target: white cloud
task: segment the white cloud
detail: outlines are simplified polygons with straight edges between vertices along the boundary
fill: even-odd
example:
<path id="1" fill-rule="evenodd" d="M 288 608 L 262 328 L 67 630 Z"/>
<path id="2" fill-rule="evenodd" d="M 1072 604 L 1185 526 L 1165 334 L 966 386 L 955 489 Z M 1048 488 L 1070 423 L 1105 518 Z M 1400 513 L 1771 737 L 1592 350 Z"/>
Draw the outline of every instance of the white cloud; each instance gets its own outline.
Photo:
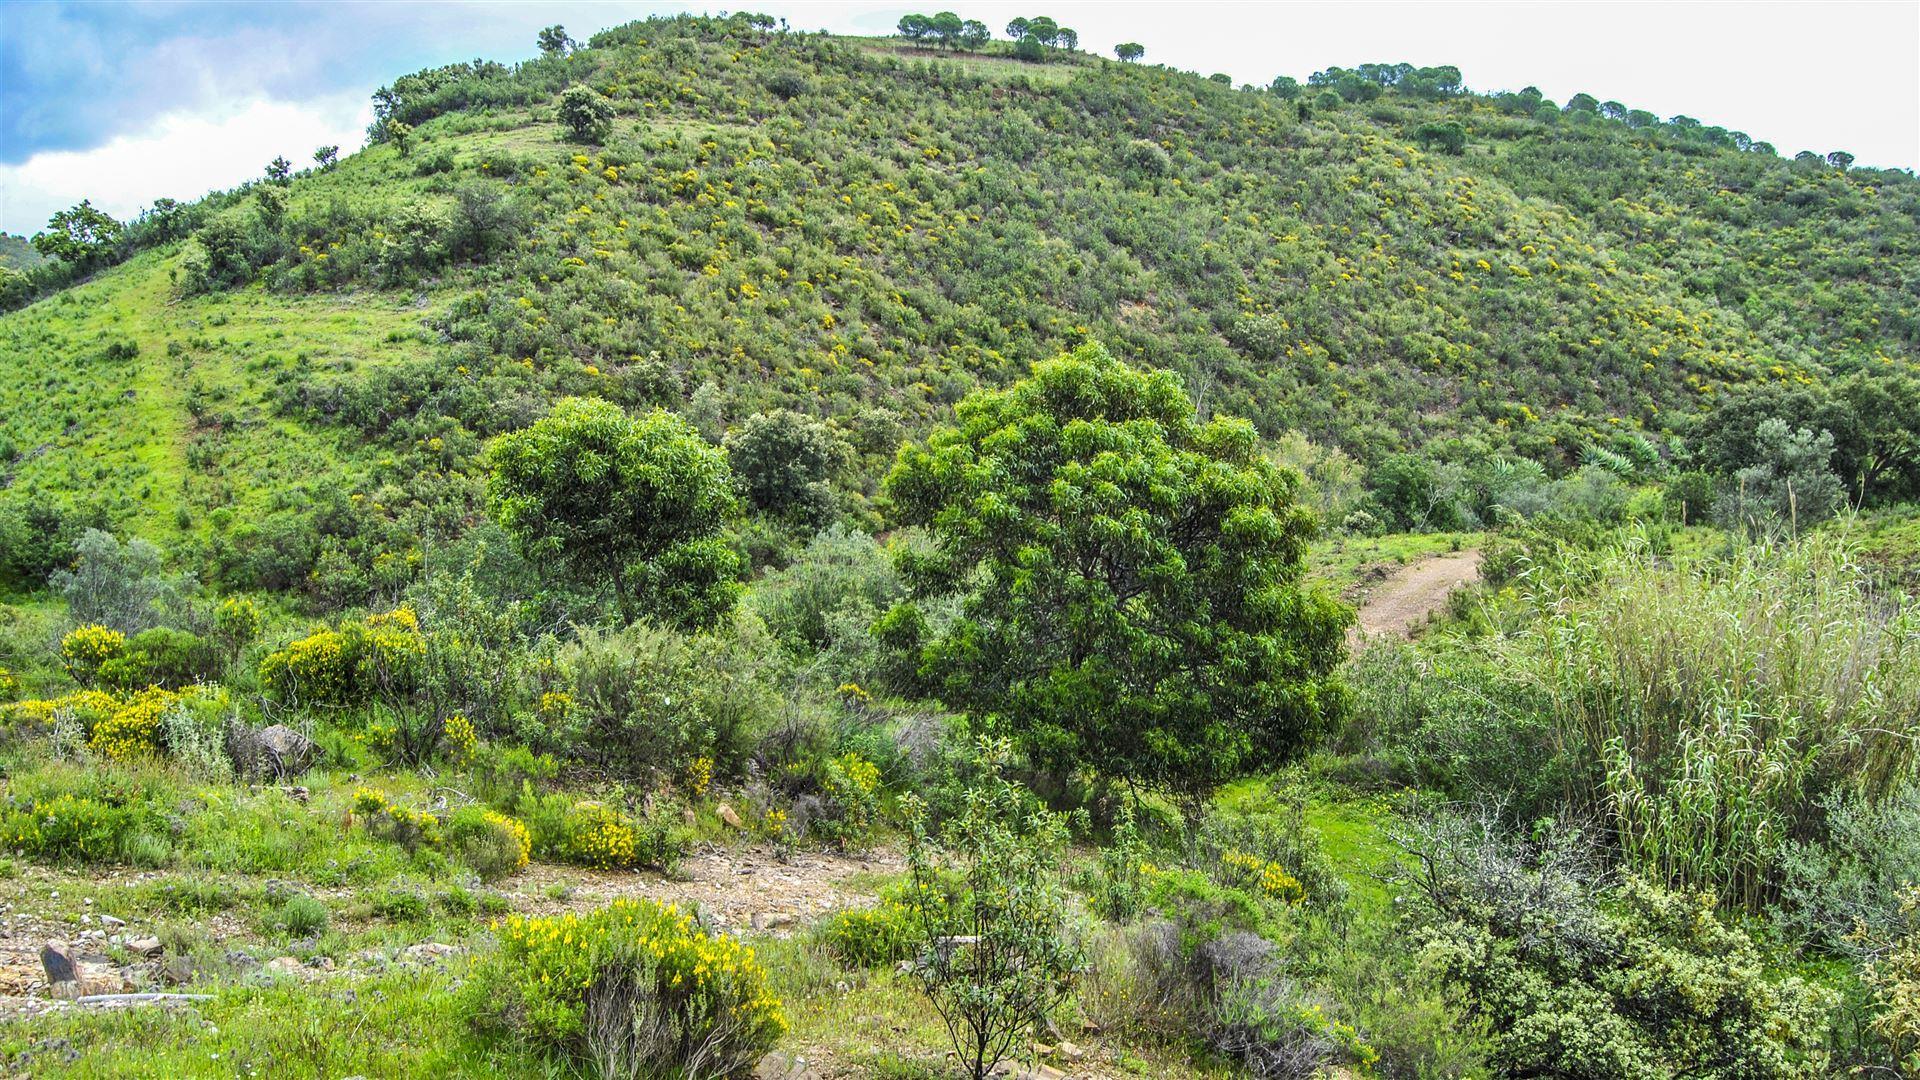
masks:
<path id="1" fill-rule="evenodd" d="M 37 153 L 18 165 L 0 165 L 0 230 L 29 235 L 43 228 L 50 214 L 84 198 L 124 221 L 162 196 L 190 201 L 211 190 L 231 187 L 263 174 L 265 164 L 280 154 L 304 168 L 316 146 L 338 144 L 346 154 L 361 145 L 372 113 L 367 94 L 358 91 L 294 103 L 255 100 L 215 113 L 175 113 L 162 117 L 142 134 L 117 137 L 94 149 Z"/>

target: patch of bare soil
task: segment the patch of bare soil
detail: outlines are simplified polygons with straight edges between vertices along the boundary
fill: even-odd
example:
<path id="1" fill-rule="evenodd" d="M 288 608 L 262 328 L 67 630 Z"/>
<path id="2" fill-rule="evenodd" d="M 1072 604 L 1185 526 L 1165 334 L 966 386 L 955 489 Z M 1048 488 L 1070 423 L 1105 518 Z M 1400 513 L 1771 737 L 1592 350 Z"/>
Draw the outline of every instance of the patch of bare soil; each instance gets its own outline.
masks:
<path id="1" fill-rule="evenodd" d="M 882 849 L 851 855 L 800 850 L 783 861 L 763 847 L 730 849 L 715 846 L 689 854 L 673 878 L 651 873 L 583 870 L 579 868 L 535 865 L 513 881 L 524 901 L 515 906 L 528 915 L 588 910 L 617 899 L 640 898 L 697 906 L 706 925 L 727 932 L 759 931 L 782 935 L 838 909 L 873 904 L 877 876 L 900 873 L 906 864 L 897 852 Z"/>
<path id="2" fill-rule="evenodd" d="M 1370 637 L 1388 635 L 1408 638 L 1436 612 L 1443 608 L 1454 590 L 1471 585 L 1479 580 L 1482 557 L 1479 550 L 1469 550 L 1429 557 L 1401 567 L 1367 590 L 1359 606 L 1357 626 L 1352 638 L 1355 642 Z"/>

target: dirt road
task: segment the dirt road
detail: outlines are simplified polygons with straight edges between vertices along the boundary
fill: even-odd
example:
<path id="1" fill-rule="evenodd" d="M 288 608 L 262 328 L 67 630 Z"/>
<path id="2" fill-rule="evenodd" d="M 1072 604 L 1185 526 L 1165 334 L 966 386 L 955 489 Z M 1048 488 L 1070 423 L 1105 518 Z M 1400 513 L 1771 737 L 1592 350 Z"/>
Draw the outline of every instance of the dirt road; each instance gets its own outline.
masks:
<path id="1" fill-rule="evenodd" d="M 1444 606 L 1451 591 L 1478 581 L 1481 559 L 1479 550 L 1467 550 L 1425 558 L 1401 567 L 1367 591 L 1360 603 L 1355 636 L 1361 638 L 1380 635 L 1410 636 L 1431 614 Z"/>

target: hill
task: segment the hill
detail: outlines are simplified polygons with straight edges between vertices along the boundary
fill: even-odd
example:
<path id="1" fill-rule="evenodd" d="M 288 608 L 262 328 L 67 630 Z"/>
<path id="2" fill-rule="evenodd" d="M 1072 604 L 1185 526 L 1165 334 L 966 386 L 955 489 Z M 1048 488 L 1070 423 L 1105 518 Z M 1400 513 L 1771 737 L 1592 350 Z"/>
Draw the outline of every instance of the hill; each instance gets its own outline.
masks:
<path id="1" fill-rule="evenodd" d="M 1001 53 L 947 54 L 888 41 L 774 33 L 746 19 L 673 18 L 613 28 L 580 49 L 510 66 L 477 62 L 410 75 L 381 90 L 373 145 L 342 160 L 151 212 L 126 230 L 121 264 L 0 320 L 5 467 L 0 532 L 29 538 L 88 520 L 167 540 L 232 587 L 291 587 L 324 563 L 365 583 L 414 559 L 420 536 L 457 530 L 478 515 L 476 457 L 484 439 L 534 420 L 554 397 L 577 393 L 685 412 L 714 439 L 752 413 L 788 406 L 829 421 L 855 453 L 836 483 L 856 518 L 893 452 L 976 386 L 1005 384 L 1035 361 L 1092 338 L 1135 363 L 1179 371 L 1204 409 L 1249 417 L 1269 437 L 1291 431 L 1373 466 L 1408 448 L 1454 464 L 1529 459 L 1554 476 L 1592 462 L 1639 481 L 1700 464 L 1700 418 L 1733 401 L 1774 400 L 1912 372 L 1920 356 L 1920 186 L 1911 175 L 1784 160 L 1734 133 L 1578 101 L 1561 110 L 1530 95 L 1469 95 L 1392 65 L 1323 73 L 1312 87 L 1236 88 L 1186 73 L 1051 50 L 1036 64 Z M 613 107 L 604 131 L 569 131 L 560 92 L 588 85 Z"/>

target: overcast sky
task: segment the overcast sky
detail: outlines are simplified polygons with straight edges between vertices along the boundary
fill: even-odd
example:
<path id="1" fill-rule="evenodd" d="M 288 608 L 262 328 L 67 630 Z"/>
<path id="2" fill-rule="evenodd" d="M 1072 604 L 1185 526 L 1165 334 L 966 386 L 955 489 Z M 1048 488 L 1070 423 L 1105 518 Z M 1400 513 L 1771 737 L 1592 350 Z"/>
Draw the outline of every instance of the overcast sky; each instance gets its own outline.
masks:
<path id="1" fill-rule="evenodd" d="M 1682 113 L 1774 143 L 1781 152 L 1849 150 L 1861 165 L 1920 168 L 1920 0 L 1872 2 L 1592 2 L 1096 3 L 945 3 L 939 5 L 769 2 L 739 6 L 788 18 L 796 29 L 885 34 L 906 11 L 951 9 L 999 30 L 1015 15 L 1049 14 L 1078 31 L 1082 48 L 1108 55 L 1118 41 L 1139 41 L 1152 61 L 1263 85 L 1279 73 L 1301 78 L 1323 67 L 1375 61 L 1457 65 L 1476 91 L 1537 86 L 1558 103 L 1582 90 L 1666 117 Z M 595 30 L 652 14 L 704 9 L 688 3 L 66 3 L 0 0 L 0 230 L 31 234 L 56 210 L 87 197 L 117 216 L 130 216 L 159 197 L 189 198 L 254 177 L 277 154 L 304 164 L 319 144 L 362 145 L 370 92 L 405 71 L 475 57 L 512 61 L 533 54 L 536 30 L 558 21 L 583 40 Z"/>

